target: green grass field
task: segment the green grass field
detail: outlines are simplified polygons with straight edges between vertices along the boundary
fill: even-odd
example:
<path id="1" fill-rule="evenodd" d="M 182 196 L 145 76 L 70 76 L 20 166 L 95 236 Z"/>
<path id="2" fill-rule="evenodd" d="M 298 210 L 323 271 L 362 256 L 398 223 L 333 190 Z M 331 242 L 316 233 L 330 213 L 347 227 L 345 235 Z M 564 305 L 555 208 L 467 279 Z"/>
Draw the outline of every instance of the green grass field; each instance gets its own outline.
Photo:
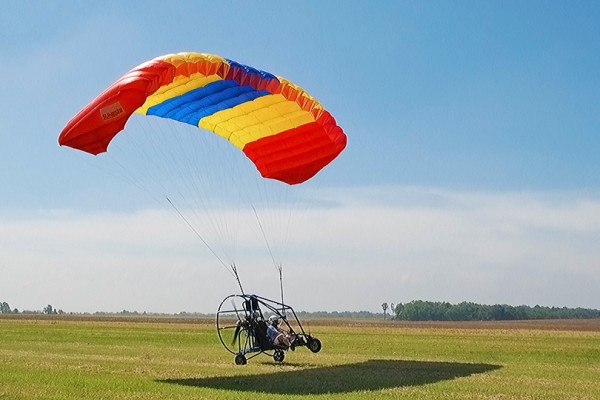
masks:
<path id="1" fill-rule="evenodd" d="M 324 342 L 322 352 L 314 354 L 303 348 L 288 353 L 284 363 L 278 366 L 267 356 L 256 357 L 245 366 L 234 366 L 232 355 L 222 350 L 211 321 L 158 321 L 34 319 L 1 318 L 0 323 L 0 399 L 245 399 L 252 398 L 275 399 L 349 399 L 389 398 L 427 399 L 600 399 L 600 320 L 579 324 L 412 324 L 341 321 L 315 321 L 310 331 Z"/>

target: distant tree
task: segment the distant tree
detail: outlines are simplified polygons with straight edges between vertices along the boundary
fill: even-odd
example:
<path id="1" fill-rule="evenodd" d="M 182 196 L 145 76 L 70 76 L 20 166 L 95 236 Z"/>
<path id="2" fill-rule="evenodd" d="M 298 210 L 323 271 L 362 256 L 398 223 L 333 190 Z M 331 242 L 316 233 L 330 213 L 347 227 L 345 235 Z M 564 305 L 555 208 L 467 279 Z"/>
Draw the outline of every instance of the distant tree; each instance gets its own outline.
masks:
<path id="1" fill-rule="evenodd" d="M 5 314 L 11 313 L 11 309 L 8 303 L 7 302 L 4 302 L 0 303 L 0 313 Z"/>
<path id="2" fill-rule="evenodd" d="M 43 313 L 46 314 L 54 314 L 55 312 L 52 306 L 50 304 L 43 308 Z"/>
<path id="3" fill-rule="evenodd" d="M 395 305 L 394 303 L 390 303 L 389 310 L 390 308 L 390 318 L 393 319 L 394 319 L 395 313 Z"/>
<path id="4" fill-rule="evenodd" d="M 388 303 L 387 302 L 383 302 L 381 306 L 383 310 L 384 321 L 386 319 L 388 307 Z"/>

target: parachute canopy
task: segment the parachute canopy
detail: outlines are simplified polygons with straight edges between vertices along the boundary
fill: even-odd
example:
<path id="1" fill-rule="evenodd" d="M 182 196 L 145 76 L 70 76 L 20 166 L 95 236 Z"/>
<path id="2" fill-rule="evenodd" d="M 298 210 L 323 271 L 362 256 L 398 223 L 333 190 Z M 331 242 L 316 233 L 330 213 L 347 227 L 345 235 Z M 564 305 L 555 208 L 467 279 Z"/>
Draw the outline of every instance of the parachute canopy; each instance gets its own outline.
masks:
<path id="1" fill-rule="evenodd" d="M 225 138 L 242 151 L 254 164 L 263 177 L 276 179 L 289 184 L 301 183 L 312 177 L 333 160 L 346 146 L 346 136 L 333 117 L 312 97 L 299 87 L 281 77 L 214 55 L 189 52 L 162 56 L 137 66 L 120 78 L 84 108 L 68 123 L 59 136 L 59 144 L 75 148 L 95 155 L 106 151 L 111 140 L 122 130 L 132 113 L 158 116 L 204 128 Z"/>

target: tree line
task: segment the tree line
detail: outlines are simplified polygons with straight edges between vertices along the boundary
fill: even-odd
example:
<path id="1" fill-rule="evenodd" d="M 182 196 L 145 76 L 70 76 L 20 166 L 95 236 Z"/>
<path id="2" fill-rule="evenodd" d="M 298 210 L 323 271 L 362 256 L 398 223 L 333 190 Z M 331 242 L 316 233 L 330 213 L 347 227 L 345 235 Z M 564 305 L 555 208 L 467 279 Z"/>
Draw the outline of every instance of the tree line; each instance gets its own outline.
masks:
<path id="1" fill-rule="evenodd" d="M 55 309 L 52 305 L 48 305 L 44 307 L 41 311 L 37 310 L 29 310 L 19 311 L 17 308 L 11 309 L 10 305 L 6 302 L 0 302 L 0 314 L 64 314 L 64 311 L 61 309 Z"/>
<path id="2" fill-rule="evenodd" d="M 600 318 L 600 310 L 583 308 L 551 307 L 537 305 L 532 307 L 524 305 L 514 306 L 504 304 L 486 305 L 469 302 L 464 302 L 457 304 L 451 304 L 447 302 L 437 302 L 417 300 L 407 303 L 390 304 L 382 303 L 385 319 L 389 308 L 390 319 L 410 321 L 484 321 L 517 320 L 562 319 L 587 319 Z"/>
<path id="3" fill-rule="evenodd" d="M 504 304 L 486 305 L 469 302 L 464 302 L 457 304 L 452 304 L 448 302 L 437 302 L 417 300 L 406 303 L 389 303 L 385 302 L 381 305 L 383 312 L 383 319 L 411 321 L 485 321 L 553 319 L 587 319 L 600 318 L 600 310 L 584 308 L 550 307 L 537 305 L 533 307 L 524 305 L 514 306 Z M 368 311 L 350 311 L 336 312 L 318 311 L 314 312 L 300 311 L 296 314 L 301 318 L 344 318 L 348 319 L 357 318 L 362 319 L 381 318 L 382 314 Z M 12 309 L 7 302 L 0 302 L 0 314 L 66 314 L 62 309 L 57 309 L 50 305 L 45 306 L 42 310 L 35 311 Z M 128 315 L 146 315 L 146 312 L 141 313 L 124 310 L 115 314 Z M 205 316 L 209 314 L 188 313 L 183 312 L 176 315 L 183 316 Z M 114 314 L 97 312 L 93 314 Z"/>

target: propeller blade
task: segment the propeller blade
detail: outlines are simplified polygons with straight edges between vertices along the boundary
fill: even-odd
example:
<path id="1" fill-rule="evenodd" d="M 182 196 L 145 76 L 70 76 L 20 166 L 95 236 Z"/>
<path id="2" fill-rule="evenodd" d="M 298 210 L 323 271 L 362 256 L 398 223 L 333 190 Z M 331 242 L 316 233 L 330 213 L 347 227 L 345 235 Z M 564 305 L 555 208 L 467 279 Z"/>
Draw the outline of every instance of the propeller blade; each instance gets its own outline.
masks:
<path id="1" fill-rule="evenodd" d="M 233 345 L 234 345 L 238 338 L 239 333 L 241 328 L 241 324 L 239 320 L 238 323 L 236 326 L 234 333 L 233 339 L 231 343 Z"/>

